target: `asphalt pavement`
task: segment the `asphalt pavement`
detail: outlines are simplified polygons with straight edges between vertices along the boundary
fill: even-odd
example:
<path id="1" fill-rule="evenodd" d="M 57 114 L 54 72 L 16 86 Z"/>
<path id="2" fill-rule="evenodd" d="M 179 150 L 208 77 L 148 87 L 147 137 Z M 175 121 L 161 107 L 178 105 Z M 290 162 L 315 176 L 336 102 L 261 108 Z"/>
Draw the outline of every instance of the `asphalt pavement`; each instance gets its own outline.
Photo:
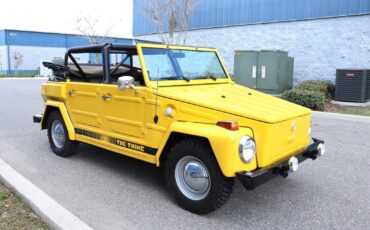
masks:
<path id="1" fill-rule="evenodd" d="M 32 114 L 42 113 L 43 103 L 40 93 L 41 83 L 46 80 L 28 79 L 0 79 L 0 157 L 25 177 L 89 225 L 97 229 L 231 229 L 370 229 L 370 124 L 354 118 L 344 120 L 333 117 L 313 116 L 312 135 L 326 141 L 326 155 L 315 161 L 308 160 L 301 164 L 298 171 L 285 179 L 277 178 L 259 187 L 253 191 L 247 191 L 237 181 L 232 197 L 226 205 L 211 214 L 199 216 L 183 210 L 176 205 L 165 187 L 158 171 L 154 166 L 85 144 L 81 144 L 77 155 L 69 158 L 62 158 L 53 154 L 48 144 L 46 132 L 39 129 L 39 124 L 32 123 Z"/>

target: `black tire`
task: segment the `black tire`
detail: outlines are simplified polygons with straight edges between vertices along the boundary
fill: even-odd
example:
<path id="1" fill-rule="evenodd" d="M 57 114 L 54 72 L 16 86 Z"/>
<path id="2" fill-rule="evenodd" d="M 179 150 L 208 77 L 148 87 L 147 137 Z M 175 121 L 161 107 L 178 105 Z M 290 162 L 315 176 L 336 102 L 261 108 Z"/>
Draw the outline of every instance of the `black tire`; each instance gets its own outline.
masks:
<path id="1" fill-rule="evenodd" d="M 55 110 L 54 110 L 52 111 L 51 111 L 48 117 L 48 138 L 52 151 L 57 155 L 63 157 L 67 157 L 76 154 L 78 147 L 78 143 L 77 141 L 73 141 L 69 139 L 68 131 L 65 124 L 63 119 L 59 111 Z M 52 127 L 54 122 L 59 122 L 59 124 L 61 124 L 60 128 L 63 128 L 64 136 L 64 143 L 61 145 L 57 143 L 53 140 Z"/>
<path id="2" fill-rule="evenodd" d="M 222 206 L 229 198 L 233 190 L 234 178 L 229 178 L 224 176 L 221 171 L 210 147 L 209 144 L 203 141 L 195 139 L 187 139 L 176 144 L 171 148 L 165 163 L 165 178 L 167 185 L 174 196 L 177 203 L 184 209 L 197 214 L 207 214 Z M 198 200 L 194 200 L 189 198 L 183 193 L 179 187 L 178 182 L 176 182 L 176 166 L 184 157 L 198 159 L 208 171 L 210 182 L 210 187 L 205 197 Z"/>

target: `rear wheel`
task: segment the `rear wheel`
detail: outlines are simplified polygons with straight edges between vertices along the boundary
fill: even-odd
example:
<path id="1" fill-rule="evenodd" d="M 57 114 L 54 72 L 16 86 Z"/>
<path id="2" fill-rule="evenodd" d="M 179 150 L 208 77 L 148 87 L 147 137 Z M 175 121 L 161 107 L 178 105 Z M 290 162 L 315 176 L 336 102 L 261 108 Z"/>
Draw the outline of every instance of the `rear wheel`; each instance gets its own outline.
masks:
<path id="1" fill-rule="evenodd" d="M 78 145 L 78 141 L 73 141 L 69 139 L 68 131 L 66 127 L 63 119 L 59 111 L 54 110 L 49 114 L 48 119 L 48 137 L 51 148 L 55 154 L 59 156 L 66 157 L 73 155 L 77 152 Z"/>
<path id="2" fill-rule="evenodd" d="M 169 152 L 165 167 L 165 179 L 178 204 L 185 209 L 192 212 L 200 214 L 205 214 L 211 212 L 220 207 L 228 200 L 232 192 L 232 188 L 234 183 L 234 179 L 225 177 L 222 173 L 219 167 L 211 149 L 207 143 L 194 139 L 188 139 L 180 142 L 174 145 Z"/>

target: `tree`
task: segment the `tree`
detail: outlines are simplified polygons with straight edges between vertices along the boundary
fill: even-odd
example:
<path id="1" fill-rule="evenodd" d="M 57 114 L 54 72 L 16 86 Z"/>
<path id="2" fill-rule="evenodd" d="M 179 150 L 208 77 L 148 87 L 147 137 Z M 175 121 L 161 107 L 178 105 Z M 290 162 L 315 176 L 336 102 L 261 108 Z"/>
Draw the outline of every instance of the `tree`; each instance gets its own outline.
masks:
<path id="1" fill-rule="evenodd" d="M 186 42 L 188 26 L 189 26 L 189 20 L 191 15 L 194 11 L 197 4 L 197 0 L 140 0 L 139 6 L 143 11 L 146 17 L 155 24 L 158 30 L 159 36 L 162 42 L 166 44 L 177 44 L 175 45 L 183 44 Z M 177 33 L 176 39 L 174 36 L 175 31 Z"/>
<path id="2" fill-rule="evenodd" d="M 93 45 L 101 43 L 108 43 L 112 40 L 109 37 L 111 33 L 113 27 L 104 27 L 104 32 L 103 30 L 101 34 L 98 30 L 100 24 L 100 20 L 91 16 L 82 16 L 76 19 L 76 25 L 75 30 L 83 37 L 87 39 L 89 44 L 89 45 Z M 99 62 L 99 53 L 95 53 L 95 63 L 98 64 Z"/>
<path id="3" fill-rule="evenodd" d="M 18 72 L 18 68 L 22 65 L 23 61 L 23 56 L 19 51 L 18 53 L 17 51 L 13 53 L 14 67 L 16 75 Z"/>

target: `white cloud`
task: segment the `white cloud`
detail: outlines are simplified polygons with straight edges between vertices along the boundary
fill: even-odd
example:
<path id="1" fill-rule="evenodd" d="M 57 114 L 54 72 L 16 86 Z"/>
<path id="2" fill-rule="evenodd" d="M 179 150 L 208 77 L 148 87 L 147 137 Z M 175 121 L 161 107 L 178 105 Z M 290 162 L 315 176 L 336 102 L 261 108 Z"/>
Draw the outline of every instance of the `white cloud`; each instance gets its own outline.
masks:
<path id="1" fill-rule="evenodd" d="M 63 33 L 79 33 L 74 29 L 76 20 L 81 15 L 99 18 L 101 25 L 98 29 L 99 33 L 105 33 L 104 27 L 112 28 L 111 36 L 132 38 L 132 24 L 133 12 L 132 0 L 106 0 L 97 2 L 93 1 L 64 0 L 60 1 L 42 0 L 6 0 L 1 3 L 0 24 L 0 29 L 14 29 L 32 31 L 52 32 Z"/>

